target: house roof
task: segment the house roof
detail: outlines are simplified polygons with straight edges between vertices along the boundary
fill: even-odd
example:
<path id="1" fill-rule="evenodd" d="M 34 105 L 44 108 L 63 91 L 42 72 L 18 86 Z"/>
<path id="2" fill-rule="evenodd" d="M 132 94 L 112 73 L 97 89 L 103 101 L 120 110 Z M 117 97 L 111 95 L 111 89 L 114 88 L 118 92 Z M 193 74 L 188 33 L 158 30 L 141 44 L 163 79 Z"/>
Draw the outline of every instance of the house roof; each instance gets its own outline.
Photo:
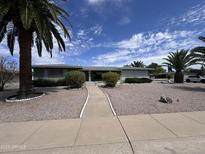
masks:
<path id="1" fill-rule="evenodd" d="M 45 69 L 43 68 L 57 69 L 55 68 L 59 69 L 57 68 L 61 69 L 72 68 L 76 68 L 88 71 L 88 70 L 95 71 L 114 71 L 129 70 L 155 70 L 151 68 L 146 68 L 130 67 L 114 67 L 98 66 L 76 66 L 61 64 L 52 64 L 50 65 L 33 65 L 32 68 L 40 68 Z"/>
<path id="2" fill-rule="evenodd" d="M 151 70 L 155 70 L 153 68 L 149 68 L 135 67 L 121 67 L 122 70 L 149 70 L 147 71 Z"/>
<path id="3" fill-rule="evenodd" d="M 82 69 L 82 66 L 76 66 L 61 64 L 51 64 L 47 65 L 34 65 L 31 67 L 35 69 L 36 68 L 43 68 L 41 69 L 48 68 L 54 69 L 57 68 L 75 68 Z"/>
<path id="4" fill-rule="evenodd" d="M 84 66 L 83 69 L 84 70 L 99 71 L 120 71 L 120 68 L 116 67 L 111 67 L 97 66 Z"/>

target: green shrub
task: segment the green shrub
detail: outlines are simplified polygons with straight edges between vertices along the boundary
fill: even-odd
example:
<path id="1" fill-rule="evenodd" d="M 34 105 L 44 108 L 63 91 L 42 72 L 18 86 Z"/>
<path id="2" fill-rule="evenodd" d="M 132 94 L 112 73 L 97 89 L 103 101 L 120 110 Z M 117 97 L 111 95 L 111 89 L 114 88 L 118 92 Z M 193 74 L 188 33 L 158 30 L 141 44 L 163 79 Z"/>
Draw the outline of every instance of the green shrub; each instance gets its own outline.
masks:
<path id="1" fill-rule="evenodd" d="M 51 87 L 62 86 L 66 86 L 66 84 L 65 79 L 54 80 L 50 79 L 35 79 L 37 80 L 33 80 L 33 86 L 38 87 Z"/>
<path id="2" fill-rule="evenodd" d="M 36 87 L 53 87 L 57 86 L 56 81 L 55 80 L 43 79 L 35 79 L 37 80 L 33 80 L 33 85 Z"/>
<path id="3" fill-rule="evenodd" d="M 112 72 L 106 72 L 108 73 L 104 73 L 103 72 L 102 77 L 103 82 L 104 80 L 105 86 L 110 87 L 115 87 L 117 83 L 117 82 L 119 79 L 119 74 Z"/>
<path id="4" fill-rule="evenodd" d="M 169 80 L 172 79 L 173 79 L 174 75 L 172 74 L 168 74 L 167 77 Z"/>
<path id="5" fill-rule="evenodd" d="M 150 83 L 153 81 L 151 79 L 147 78 L 126 78 L 125 81 L 125 83 Z"/>
<path id="6" fill-rule="evenodd" d="M 58 87 L 59 86 L 66 86 L 66 80 L 64 79 L 58 79 L 56 83 Z"/>
<path id="7" fill-rule="evenodd" d="M 65 81 L 67 86 L 71 88 L 81 88 L 85 82 L 86 79 L 85 74 L 84 72 L 78 71 L 71 71 L 67 73 L 65 77 Z"/>

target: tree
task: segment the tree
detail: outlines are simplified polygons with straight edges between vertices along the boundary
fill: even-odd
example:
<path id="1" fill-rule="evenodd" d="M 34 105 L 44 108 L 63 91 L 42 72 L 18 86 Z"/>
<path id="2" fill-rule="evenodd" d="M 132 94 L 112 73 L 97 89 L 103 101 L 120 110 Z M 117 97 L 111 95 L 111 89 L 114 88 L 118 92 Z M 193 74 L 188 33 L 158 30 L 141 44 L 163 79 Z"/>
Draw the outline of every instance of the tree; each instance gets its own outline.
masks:
<path id="1" fill-rule="evenodd" d="M 146 67 L 149 68 L 153 68 L 154 69 L 160 66 L 161 65 L 159 65 L 156 63 L 151 63 L 151 64 Z"/>
<path id="2" fill-rule="evenodd" d="M 201 73 L 199 74 L 204 74 L 205 72 L 205 47 L 201 46 L 200 46 L 198 47 L 197 47 L 191 50 L 191 52 L 195 58 L 196 62 L 196 64 L 200 64 L 201 66 Z M 205 42 L 205 37 L 201 37 L 203 36 L 199 37 L 200 40 L 204 42 Z"/>
<path id="3" fill-rule="evenodd" d="M 11 81 L 14 77 L 16 73 L 16 63 L 15 61 L 11 61 L 3 57 L 0 57 L 0 91 L 3 91 L 6 84 Z"/>
<path id="4" fill-rule="evenodd" d="M 196 63 L 201 65 L 203 70 L 205 66 L 205 47 L 201 46 L 200 46 L 198 47 L 197 47 L 191 50 L 191 52 L 195 58 L 196 59 Z M 199 37 L 199 39 L 205 42 L 205 38 L 201 37 Z"/>
<path id="5" fill-rule="evenodd" d="M 133 61 L 135 62 L 131 63 L 131 66 L 134 67 L 140 67 L 144 68 L 145 66 L 143 62 L 141 61 Z"/>
<path id="6" fill-rule="evenodd" d="M 44 45 L 46 49 L 52 56 L 53 42 L 53 37 L 55 38 L 58 44 L 60 51 L 65 51 L 65 46 L 64 41 L 56 27 L 57 25 L 63 32 L 65 38 L 70 38 L 69 33 L 59 18 L 60 17 L 67 19 L 68 15 L 66 11 L 58 7 L 50 0 L 0 0 L 0 43 L 7 34 L 7 45 L 10 51 L 11 55 L 13 55 L 15 42 L 15 38 L 17 38 L 19 44 L 20 54 L 19 62 L 20 64 L 20 89 L 19 91 L 23 94 L 28 93 L 32 88 L 32 78 L 31 55 L 32 57 L 31 51 L 32 45 L 36 45 L 38 54 L 41 58 L 42 54 L 42 46 Z"/>
<path id="7" fill-rule="evenodd" d="M 163 59 L 167 61 L 163 63 L 170 66 L 176 71 L 174 77 L 174 82 L 177 83 L 183 83 L 184 81 L 184 76 L 183 71 L 188 67 L 194 64 L 195 62 L 195 61 L 192 54 L 189 53 L 189 50 L 182 50 L 178 51 L 178 50 L 175 52 L 170 52 L 167 58 L 165 58 Z"/>
<path id="8" fill-rule="evenodd" d="M 151 63 L 151 64 L 146 67 L 148 68 L 152 68 L 155 70 L 151 70 L 150 73 L 156 75 L 160 74 L 161 73 L 165 73 L 166 71 L 162 66 L 157 64 L 158 63 Z"/>

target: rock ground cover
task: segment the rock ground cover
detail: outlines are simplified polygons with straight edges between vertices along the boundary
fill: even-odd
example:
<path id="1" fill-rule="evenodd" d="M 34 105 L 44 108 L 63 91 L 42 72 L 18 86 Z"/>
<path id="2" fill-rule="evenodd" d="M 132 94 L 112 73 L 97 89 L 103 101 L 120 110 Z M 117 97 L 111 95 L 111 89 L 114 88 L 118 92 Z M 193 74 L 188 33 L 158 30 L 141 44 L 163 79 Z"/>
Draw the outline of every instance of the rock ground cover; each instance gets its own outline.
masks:
<path id="1" fill-rule="evenodd" d="M 143 114 L 164 113 L 177 112 L 200 111 L 205 111 L 205 84 L 197 83 L 172 84 L 165 84 L 153 82 L 154 83 L 123 85 L 121 85 L 115 88 L 102 88 L 102 90 L 106 92 L 109 96 L 111 100 L 113 106 L 118 116 L 119 115 L 128 115 Z M 164 96 L 169 97 L 173 100 L 173 103 L 169 104 L 159 102 L 160 96 Z"/>
<path id="2" fill-rule="evenodd" d="M 68 90 L 63 88 L 38 88 L 37 91 L 42 91 L 46 92 L 46 95 L 41 98 L 23 102 L 13 103 L 8 103 L 4 102 L 4 99 L 9 96 L 15 93 L 17 91 L 15 90 L 7 90 L 3 92 L 0 92 L 0 123 L 3 122 L 11 122 L 30 121 L 49 120 L 64 119 L 79 118 L 80 113 L 83 106 L 85 102 L 87 95 L 87 91 L 85 88 L 77 89 L 72 89 Z"/>

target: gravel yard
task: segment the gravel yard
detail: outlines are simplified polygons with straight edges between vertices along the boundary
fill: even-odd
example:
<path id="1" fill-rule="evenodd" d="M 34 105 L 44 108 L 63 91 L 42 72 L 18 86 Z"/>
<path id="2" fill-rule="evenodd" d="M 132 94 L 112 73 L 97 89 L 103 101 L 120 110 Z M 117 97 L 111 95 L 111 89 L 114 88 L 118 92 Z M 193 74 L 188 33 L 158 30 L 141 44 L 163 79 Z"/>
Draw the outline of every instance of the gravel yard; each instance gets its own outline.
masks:
<path id="1" fill-rule="evenodd" d="M 101 89 L 106 92 L 109 96 L 111 100 L 113 106 L 118 116 L 119 115 L 127 115 L 144 114 L 163 113 L 178 112 L 201 111 L 205 111 L 205 84 L 197 83 L 174 84 L 151 83 L 146 84 L 125 85 L 121 85 L 113 89 L 105 88 Z M 159 102 L 160 96 L 167 96 L 174 100 L 172 104 L 166 104 Z"/>
<path id="2" fill-rule="evenodd" d="M 68 90 L 61 88 L 40 88 L 36 91 L 42 91 L 46 92 L 46 95 L 41 98 L 29 101 L 16 103 L 8 103 L 4 102 L 4 99 L 8 96 L 9 96 L 13 93 L 15 93 L 15 90 L 9 90 L 2 92 L 0 92 L 0 123 L 3 122 L 9 122 L 32 121 L 47 120 L 66 119 L 75 118 L 79 118 L 80 112 L 85 102 L 87 95 L 87 91 L 85 88 L 81 89 L 76 89 Z"/>

